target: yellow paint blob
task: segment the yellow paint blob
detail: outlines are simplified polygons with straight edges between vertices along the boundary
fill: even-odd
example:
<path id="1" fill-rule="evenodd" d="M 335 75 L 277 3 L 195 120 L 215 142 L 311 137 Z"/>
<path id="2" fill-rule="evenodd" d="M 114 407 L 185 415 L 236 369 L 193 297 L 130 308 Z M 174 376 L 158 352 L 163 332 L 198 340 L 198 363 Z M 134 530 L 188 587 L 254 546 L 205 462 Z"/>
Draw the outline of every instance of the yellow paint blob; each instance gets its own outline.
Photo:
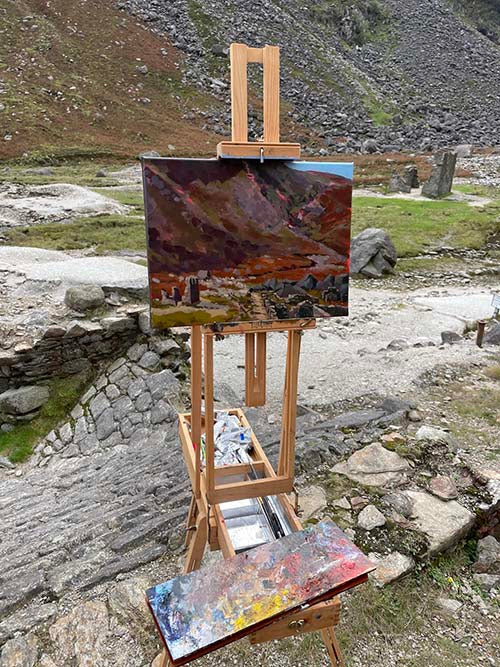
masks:
<path id="1" fill-rule="evenodd" d="M 254 615 L 259 616 L 262 612 L 262 604 L 261 602 L 257 602 L 252 605 L 252 611 Z"/>
<path id="2" fill-rule="evenodd" d="M 234 624 L 235 630 L 240 630 L 246 627 L 247 625 L 244 615 L 240 615 L 236 620 Z"/>

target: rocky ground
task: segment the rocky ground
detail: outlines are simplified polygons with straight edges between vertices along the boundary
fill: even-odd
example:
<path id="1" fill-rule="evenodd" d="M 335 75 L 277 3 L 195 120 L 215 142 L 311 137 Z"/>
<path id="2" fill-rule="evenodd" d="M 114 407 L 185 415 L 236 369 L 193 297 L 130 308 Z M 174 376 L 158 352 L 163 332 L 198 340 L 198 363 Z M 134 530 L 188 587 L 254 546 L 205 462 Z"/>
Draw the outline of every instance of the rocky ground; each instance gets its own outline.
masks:
<path id="1" fill-rule="evenodd" d="M 158 645 L 140 594 L 150 584 L 178 572 L 183 523 L 189 498 L 189 488 L 175 431 L 175 411 L 181 399 L 179 383 L 171 371 L 160 369 L 159 341 L 147 337 L 106 369 L 73 409 L 70 420 L 46 436 L 27 465 L 3 469 L 0 478 L 4 535 L 0 552 L 2 579 L 0 637 L 5 644 L 0 662 L 3 667 L 18 665 L 104 665 L 111 661 L 144 667 L 154 658 Z M 492 520 L 489 508 L 499 500 L 498 423 L 479 417 L 459 419 L 461 425 L 480 424 L 481 434 L 457 431 L 456 407 L 465 386 L 473 401 L 476 388 L 495 390 L 495 382 L 483 374 L 493 349 L 481 351 L 466 339 L 449 348 L 457 356 L 419 376 L 410 391 L 394 393 L 394 388 L 368 400 L 358 399 L 364 408 L 338 412 L 342 402 L 331 403 L 322 414 L 303 402 L 298 423 L 297 460 L 304 518 L 331 516 L 380 564 L 374 583 L 385 584 L 407 572 L 419 572 L 429 556 L 456 544 L 469 532 L 479 510 L 487 522 Z M 426 655 L 433 637 L 440 636 L 463 653 L 458 665 L 494 664 L 499 656 L 492 640 L 500 618 L 491 590 L 498 581 L 497 555 L 483 566 L 470 566 L 454 575 L 457 584 L 449 584 L 443 571 L 444 590 L 426 585 L 422 605 L 434 618 L 432 632 L 417 625 L 388 648 L 385 635 L 377 633 L 369 639 L 371 663 L 383 665 L 406 664 L 411 655 Z M 295 641 L 260 648 L 255 656 L 282 665 L 299 665 L 309 652 L 317 664 L 327 664 L 320 646 Z M 277 449 L 279 420 L 273 410 L 250 409 L 247 414 L 272 459 Z M 203 660 L 206 665 L 244 664 L 245 644 Z M 367 647 L 353 636 L 347 643 L 352 665 L 363 665 Z M 221 407 L 238 401 L 229 387 L 219 384 L 216 393 Z M 359 601 L 355 594 L 346 596 L 347 619 L 342 632 L 347 633 Z M 483 630 L 479 637 L 472 631 L 480 618 Z"/>
<path id="2" fill-rule="evenodd" d="M 499 576 L 498 513 L 500 499 L 499 436 L 499 349 L 492 335 L 482 349 L 475 345 L 475 322 L 492 317 L 491 294 L 500 291 L 495 244 L 476 250 L 440 249 L 424 257 L 407 259 L 408 268 L 380 281 L 352 280 L 350 320 L 319 321 L 317 329 L 303 334 L 297 434 L 297 480 L 303 521 L 332 517 L 379 566 L 370 583 L 344 596 L 340 639 L 350 666 L 411 667 L 425 663 L 432 667 L 495 665 L 500 659 L 498 589 Z M 15 370 L 31 373 L 38 355 L 62 354 L 65 363 L 81 360 L 90 349 L 102 351 L 90 363 L 87 385 L 63 419 L 54 420 L 34 444 L 34 454 L 17 465 L 0 456 L 0 667 L 104 667 L 110 664 L 149 667 L 159 652 L 159 642 L 141 594 L 148 586 L 179 573 L 182 560 L 183 527 L 190 493 L 176 432 L 175 414 L 186 402 L 187 331 L 161 337 L 150 331 L 143 303 L 147 269 L 135 257 L 95 256 L 92 250 L 64 252 L 0 246 L 1 382 L 9 386 Z M 314 635 L 251 648 L 244 641 L 201 660 L 200 665 L 228 667 L 254 661 L 286 667 L 329 664 L 323 647 Z M 269 336 L 267 407 L 246 411 L 256 433 L 273 461 L 278 449 L 285 335 Z M 229 336 L 216 344 L 216 401 L 221 408 L 243 403 L 243 345 Z M 497 185 L 491 159 L 469 163 L 481 185 Z M 18 406 L 21 420 L 34 396 L 17 396 L 7 402 Z M 137 169 L 121 173 L 127 189 L 136 185 Z M 462 266 L 444 271 L 441 262 L 446 253 Z M 16 432 L 6 420 L 0 438 Z M 78 289 L 83 279 L 93 287 Z"/>
<path id="3" fill-rule="evenodd" d="M 244 42 L 253 45 L 278 44 L 282 47 L 283 61 L 282 92 L 288 106 L 289 118 L 312 130 L 319 136 L 325 155 L 333 144 L 337 151 L 423 149 L 466 142 L 493 146 L 497 140 L 498 101 L 489 83 L 498 76 L 500 64 L 497 46 L 475 30 L 448 0 L 424 0 L 416 6 L 411 0 L 392 0 L 382 3 L 344 3 L 334 0 L 318 3 L 267 1 L 228 3 L 215 0 L 210 2 L 122 0 L 116 4 L 149 23 L 156 32 L 168 35 L 175 46 L 186 55 L 188 66 L 183 73 L 184 78 L 201 89 L 211 91 L 228 106 L 227 46 L 232 42 Z M 206 127 L 221 135 L 229 131 L 230 115 L 219 110 L 189 110 L 186 115 L 191 119 L 200 112 Z M 260 116 L 256 106 L 252 111 L 251 133 L 254 138 L 261 135 Z M 467 91 L 467 105 L 462 104 L 463 91 Z"/>

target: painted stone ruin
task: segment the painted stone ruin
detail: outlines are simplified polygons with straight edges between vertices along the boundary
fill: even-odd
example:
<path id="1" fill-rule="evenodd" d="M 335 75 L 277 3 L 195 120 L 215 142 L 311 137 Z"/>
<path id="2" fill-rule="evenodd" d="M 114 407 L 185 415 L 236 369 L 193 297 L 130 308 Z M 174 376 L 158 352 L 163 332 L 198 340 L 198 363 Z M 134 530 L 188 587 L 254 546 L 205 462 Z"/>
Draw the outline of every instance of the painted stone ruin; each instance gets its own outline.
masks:
<path id="1" fill-rule="evenodd" d="M 143 164 L 152 324 L 160 328 L 185 325 L 255 321 L 273 321 L 299 318 L 340 316 L 348 314 L 349 255 L 353 164 L 328 162 L 215 160 L 154 158 L 143 160 Z"/>

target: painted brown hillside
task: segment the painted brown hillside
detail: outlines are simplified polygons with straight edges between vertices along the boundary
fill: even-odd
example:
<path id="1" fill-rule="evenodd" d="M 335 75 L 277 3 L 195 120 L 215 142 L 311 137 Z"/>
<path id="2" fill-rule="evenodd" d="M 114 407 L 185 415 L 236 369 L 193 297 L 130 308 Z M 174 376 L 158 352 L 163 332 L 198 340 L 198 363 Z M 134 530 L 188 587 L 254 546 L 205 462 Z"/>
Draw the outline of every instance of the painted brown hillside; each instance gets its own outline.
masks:
<path id="1" fill-rule="evenodd" d="M 336 175 L 295 170 L 283 163 L 265 164 L 235 161 L 152 160 L 146 160 L 147 214 L 151 255 L 150 268 L 154 274 L 163 272 L 178 273 L 232 269 L 236 266 L 242 273 L 250 260 L 249 274 L 255 273 L 255 259 L 259 264 L 264 257 L 280 258 L 292 266 L 294 258 L 307 257 L 307 265 L 330 270 L 345 264 L 349 249 L 352 181 Z"/>
<path id="2" fill-rule="evenodd" d="M 182 83 L 183 55 L 172 46 L 168 38 L 153 34 L 146 24 L 113 7 L 113 2 L 104 0 L 0 0 L 0 159 L 20 156 L 25 152 L 39 151 L 41 155 L 90 155 L 131 156 L 148 149 L 155 149 L 165 154 L 174 152 L 168 145 L 175 146 L 175 154 L 212 154 L 218 137 L 202 130 L 203 117 L 199 115 L 192 121 L 182 117 L 193 108 L 203 110 L 209 96 Z M 210 99 L 211 107 L 218 101 Z"/>

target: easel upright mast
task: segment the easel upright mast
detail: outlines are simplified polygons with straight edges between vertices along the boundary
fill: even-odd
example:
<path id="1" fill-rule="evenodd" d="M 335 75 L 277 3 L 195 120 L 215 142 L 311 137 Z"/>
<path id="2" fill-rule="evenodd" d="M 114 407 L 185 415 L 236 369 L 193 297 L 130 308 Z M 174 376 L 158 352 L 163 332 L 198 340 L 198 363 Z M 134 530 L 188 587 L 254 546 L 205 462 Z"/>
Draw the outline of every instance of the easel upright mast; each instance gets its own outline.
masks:
<path id="1" fill-rule="evenodd" d="M 280 142 L 280 49 L 275 46 L 266 46 L 262 48 L 253 48 L 243 44 L 233 43 L 230 48 L 231 75 L 232 123 L 232 140 L 219 143 L 217 147 L 217 156 L 222 158 L 269 159 L 299 159 L 301 152 L 300 144 Z M 263 83 L 264 133 L 263 140 L 258 142 L 248 142 L 248 67 L 249 63 L 261 63 L 263 67 Z"/>

